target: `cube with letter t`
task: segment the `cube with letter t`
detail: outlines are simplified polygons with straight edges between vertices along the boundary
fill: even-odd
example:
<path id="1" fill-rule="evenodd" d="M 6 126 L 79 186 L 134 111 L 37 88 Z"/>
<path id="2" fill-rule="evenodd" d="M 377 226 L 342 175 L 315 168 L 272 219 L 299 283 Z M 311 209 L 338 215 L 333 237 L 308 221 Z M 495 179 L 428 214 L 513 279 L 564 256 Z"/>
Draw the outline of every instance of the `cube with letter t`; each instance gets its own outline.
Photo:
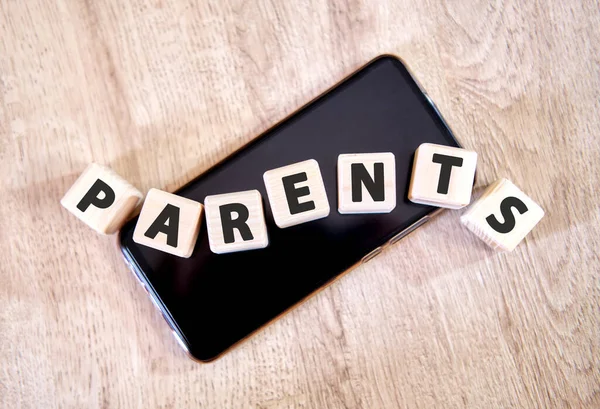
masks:
<path id="1" fill-rule="evenodd" d="M 392 152 L 382 153 L 343 154 L 338 156 L 338 211 L 342 214 L 365 213 L 390 213 L 396 206 L 396 182 L 395 157 Z"/>
<path id="2" fill-rule="evenodd" d="M 63 206 L 86 224 L 101 234 L 113 234 L 119 229 L 143 197 L 142 193 L 111 169 L 105 166 L 92 162 L 79 177 L 61 200 Z"/>
<path id="3" fill-rule="evenodd" d="M 470 203 L 475 174 L 478 153 L 459 148 L 425 143 L 419 146 L 415 153 L 413 166 L 408 195 L 409 200 L 415 203 L 454 209 L 462 208 Z"/>
<path id="4" fill-rule="evenodd" d="M 191 257 L 199 232 L 203 207 L 199 202 L 173 194 L 156 189 L 151 189 L 148 193 L 137 222 L 132 239 L 137 243 L 184 258 Z"/>
<path id="5" fill-rule="evenodd" d="M 269 244 L 261 196 L 258 190 L 207 196 L 204 202 L 205 206 L 208 237 L 211 251 L 218 254 L 265 248 Z"/>
<path id="6" fill-rule="evenodd" d="M 263 177 L 275 223 L 281 228 L 285 228 L 314 220 L 320 219 L 328 216 L 330 212 L 329 203 L 319 166 L 316 160 L 311 159 L 264 172 Z"/>

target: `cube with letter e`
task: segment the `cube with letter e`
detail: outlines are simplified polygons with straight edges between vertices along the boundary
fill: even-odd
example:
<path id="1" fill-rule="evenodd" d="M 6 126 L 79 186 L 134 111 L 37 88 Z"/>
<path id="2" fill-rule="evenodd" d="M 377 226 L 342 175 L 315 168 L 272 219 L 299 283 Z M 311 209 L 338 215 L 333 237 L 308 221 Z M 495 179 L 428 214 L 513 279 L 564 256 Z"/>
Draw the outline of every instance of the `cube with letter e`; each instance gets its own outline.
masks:
<path id="1" fill-rule="evenodd" d="M 284 228 L 327 217 L 331 211 L 319 166 L 316 160 L 311 159 L 275 169 L 265 172 L 263 176 L 274 220 L 278 227 Z"/>

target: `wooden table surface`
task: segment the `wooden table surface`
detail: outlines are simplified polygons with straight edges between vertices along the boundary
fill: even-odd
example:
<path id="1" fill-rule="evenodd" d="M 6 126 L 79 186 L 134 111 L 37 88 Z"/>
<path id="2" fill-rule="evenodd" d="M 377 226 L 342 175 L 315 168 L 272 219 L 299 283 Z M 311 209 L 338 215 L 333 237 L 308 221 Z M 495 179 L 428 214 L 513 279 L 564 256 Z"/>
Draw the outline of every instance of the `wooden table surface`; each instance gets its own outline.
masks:
<path id="1" fill-rule="evenodd" d="M 544 408 L 600 408 L 600 19 L 597 1 L 415 1 L 282 1 L 0 0 L 0 250 L 0 403 L 3 408 Z M 123 262 L 112 237 L 99 236 L 59 206 L 59 200 L 90 160 L 109 165 L 144 192 L 151 188 L 176 189 L 376 55 L 394 53 L 404 59 L 436 103 L 463 144 L 480 155 L 476 193 L 501 176 L 512 180 L 546 209 L 546 216 L 514 253 L 494 253 L 458 223 L 462 211 L 448 211 L 365 266 L 360 267 L 216 361 L 205 365 L 190 361 Z"/>

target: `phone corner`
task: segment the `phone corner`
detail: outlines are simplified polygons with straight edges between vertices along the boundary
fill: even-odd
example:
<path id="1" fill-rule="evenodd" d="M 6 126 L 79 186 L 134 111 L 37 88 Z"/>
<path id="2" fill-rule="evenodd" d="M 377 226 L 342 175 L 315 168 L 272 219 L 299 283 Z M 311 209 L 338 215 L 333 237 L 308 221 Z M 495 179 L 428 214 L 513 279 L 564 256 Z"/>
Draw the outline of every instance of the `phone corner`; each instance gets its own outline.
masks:
<path id="1" fill-rule="evenodd" d="M 403 58 L 396 54 L 389 52 L 385 52 L 377 56 L 372 60 L 373 62 L 382 60 L 386 60 L 401 64 L 406 69 L 407 65 Z"/>
<path id="2" fill-rule="evenodd" d="M 178 344 L 181 348 L 187 357 L 189 359 L 195 363 L 200 364 L 207 364 L 211 363 L 221 357 L 224 353 L 228 351 L 228 350 L 223 351 L 213 356 L 213 355 L 209 356 L 205 356 L 198 354 L 192 349 L 190 344 L 186 342 L 183 338 L 179 337 L 174 331 L 173 334 Z"/>

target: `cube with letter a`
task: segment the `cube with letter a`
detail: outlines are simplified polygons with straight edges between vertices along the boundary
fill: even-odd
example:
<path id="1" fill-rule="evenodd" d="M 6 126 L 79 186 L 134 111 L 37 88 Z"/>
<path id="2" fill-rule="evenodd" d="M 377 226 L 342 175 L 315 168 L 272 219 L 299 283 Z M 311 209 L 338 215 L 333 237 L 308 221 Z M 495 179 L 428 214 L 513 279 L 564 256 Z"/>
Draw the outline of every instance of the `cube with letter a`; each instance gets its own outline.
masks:
<path id="1" fill-rule="evenodd" d="M 134 242 L 168 253 L 181 257 L 187 258 L 192 255 L 199 232 L 203 207 L 199 202 L 157 189 L 151 189 L 147 195 L 136 225 L 133 236 Z"/>

